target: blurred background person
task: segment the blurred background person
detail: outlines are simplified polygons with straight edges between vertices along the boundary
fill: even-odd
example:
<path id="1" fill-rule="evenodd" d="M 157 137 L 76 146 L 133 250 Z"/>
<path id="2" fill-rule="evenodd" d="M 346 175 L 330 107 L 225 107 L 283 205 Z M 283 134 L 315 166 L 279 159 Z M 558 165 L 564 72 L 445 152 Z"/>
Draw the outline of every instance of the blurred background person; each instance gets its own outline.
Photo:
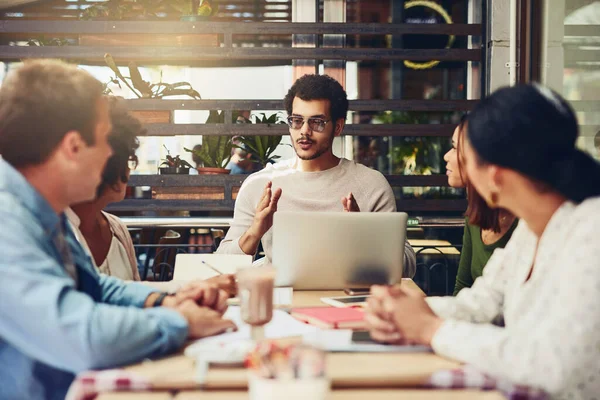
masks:
<path id="1" fill-rule="evenodd" d="M 484 268 L 495 249 L 505 247 L 517 225 L 518 221 L 512 213 L 505 209 L 498 208 L 494 209 L 489 207 L 485 201 L 468 181 L 464 167 L 464 145 L 467 114 L 464 114 L 452 137 L 452 148 L 444 155 L 449 185 L 454 188 L 466 188 L 468 201 L 460 260 L 453 295 L 457 295 L 463 288 L 472 286 L 474 281 L 482 274 Z"/>

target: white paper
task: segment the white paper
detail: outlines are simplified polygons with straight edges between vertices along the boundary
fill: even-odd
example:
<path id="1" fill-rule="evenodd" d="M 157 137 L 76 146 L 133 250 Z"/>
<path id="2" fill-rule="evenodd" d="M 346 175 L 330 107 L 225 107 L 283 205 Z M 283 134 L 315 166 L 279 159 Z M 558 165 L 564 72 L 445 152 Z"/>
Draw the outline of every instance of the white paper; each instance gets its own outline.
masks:
<path id="1" fill-rule="evenodd" d="M 185 353 L 187 356 L 194 357 L 198 356 L 203 349 L 208 344 L 220 345 L 236 341 L 249 340 L 251 336 L 250 326 L 242 321 L 240 307 L 236 306 L 230 306 L 223 317 L 231 320 L 238 326 L 238 331 L 229 333 L 224 333 L 216 336 L 200 339 L 195 342 L 186 348 Z M 301 336 L 319 331 L 319 328 L 301 322 L 291 316 L 287 313 L 281 310 L 274 310 L 272 320 L 265 325 L 265 337 L 271 339 L 297 336 Z"/>
<path id="2" fill-rule="evenodd" d="M 426 346 L 414 345 L 391 345 L 372 343 L 360 343 L 352 342 L 352 330 L 321 330 L 304 335 L 303 342 L 330 352 L 371 352 L 375 353 L 382 352 L 432 352 L 431 348 Z"/>
<path id="3" fill-rule="evenodd" d="M 185 254 L 181 253 L 176 256 L 173 280 L 184 281 L 188 281 L 196 279 L 207 279 L 220 275 L 215 270 L 219 271 L 222 274 L 235 274 L 238 269 L 250 267 L 252 264 L 252 256 L 248 255 L 214 254 L 195 253 L 191 254 Z M 203 262 L 209 265 L 203 264 Z"/>
<path id="4" fill-rule="evenodd" d="M 293 293 L 293 287 L 280 287 L 274 288 L 273 301 L 274 305 L 282 306 L 283 305 L 292 305 Z"/>

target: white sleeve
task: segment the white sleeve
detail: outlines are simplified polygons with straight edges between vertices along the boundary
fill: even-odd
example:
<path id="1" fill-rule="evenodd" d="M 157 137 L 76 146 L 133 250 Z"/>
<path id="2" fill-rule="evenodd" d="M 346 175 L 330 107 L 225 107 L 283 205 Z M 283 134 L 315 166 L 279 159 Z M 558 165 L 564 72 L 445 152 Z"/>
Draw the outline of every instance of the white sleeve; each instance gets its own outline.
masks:
<path id="1" fill-rule="evenodd" d="M 600 359 L 600 306 L 600 246 L 592 229 L 585 235 L 576 234 L 570 237 L 567 243 L 562 243 L 556 259 L 543 261 L 551 266 L 545 268 L 543 275 L 534 276 L 520 290 L 535 291 L 529 302 L 510 306 L 520 308 L 512 311 L 521 314 L 505 328 L 450 319 L 445 321 L 433 338 L 432 346 L 437 353 L 472 365 L 486 373 L 509 380 L 513 383 L 539 387 L 554 396 L 568 388 L 589 393 L 600 393 L 600 371 L 597 364 Z"/>
<path id="2" fill-rule="evenodd" d="M 239 192 L 235 202 L 233 220 L 225 237 L 221 242 L 216 252 L 220 254 L 245 254 L 239 244 L 239 240 L 251 226 L 255 215 L 255 206 L 253 207 L 248 197 L 249 193 L 249 187 L 244 185 L 247 182 L 244 182 Z"/>
<path id="3" fill-rule="evenodd" d="M 484 268 L 483 275 L 476 280 L 471 288 L 463 288 L 456 297 L 430 297 L 426 299 L 428 304 L 435 314 L 444 319 L 452 319 L 473 322 L 490 322 L 495 318 L 502 313 L 504 301 L 504 289 L 508 278 L 505 263 L 506 249 L 496 249 L 492 256 Z"/>

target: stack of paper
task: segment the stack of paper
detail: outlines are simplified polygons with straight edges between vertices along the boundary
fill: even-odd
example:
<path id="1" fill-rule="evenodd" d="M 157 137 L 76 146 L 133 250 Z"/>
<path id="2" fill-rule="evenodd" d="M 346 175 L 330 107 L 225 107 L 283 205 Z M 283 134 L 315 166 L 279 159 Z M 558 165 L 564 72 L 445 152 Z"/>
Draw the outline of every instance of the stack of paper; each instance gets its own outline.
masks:
<path id="1" fill-rule="evenodd" d="M 238 326 L 238 331 L 201 339 L 186 348 L 185 353 L 187 356 L 194 357 L 198 356 L 198 352 L 207 344 L 213 344 L 217 345 L 242 340 L 249 340 L 251 337 L 251 327 L 242 321 L 240 307 L 234 306 L 230 306 L 223 318 L 232 320 Z M 265 325 L 265 337 L 271 339 L 300 336 L 318 331 L 318 328 L 303 323 L 297 320 L 282 310 L 274 310 L 272 319 L 269 323 Z"/>

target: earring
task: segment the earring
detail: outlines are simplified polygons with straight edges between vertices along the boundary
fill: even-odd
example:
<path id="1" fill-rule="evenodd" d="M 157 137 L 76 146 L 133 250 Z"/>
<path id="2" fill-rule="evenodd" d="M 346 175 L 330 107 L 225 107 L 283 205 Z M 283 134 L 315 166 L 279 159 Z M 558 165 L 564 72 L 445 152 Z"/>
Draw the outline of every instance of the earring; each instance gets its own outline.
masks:
<path id="1" fill-rule="evenodd" d="M 490 202 L 490 207 L 494 208 L 497 206 L 498 202 L 498 193 L 497 191 L 493 191 L 490 193 L 490 197 L 489 204 Z"/>

